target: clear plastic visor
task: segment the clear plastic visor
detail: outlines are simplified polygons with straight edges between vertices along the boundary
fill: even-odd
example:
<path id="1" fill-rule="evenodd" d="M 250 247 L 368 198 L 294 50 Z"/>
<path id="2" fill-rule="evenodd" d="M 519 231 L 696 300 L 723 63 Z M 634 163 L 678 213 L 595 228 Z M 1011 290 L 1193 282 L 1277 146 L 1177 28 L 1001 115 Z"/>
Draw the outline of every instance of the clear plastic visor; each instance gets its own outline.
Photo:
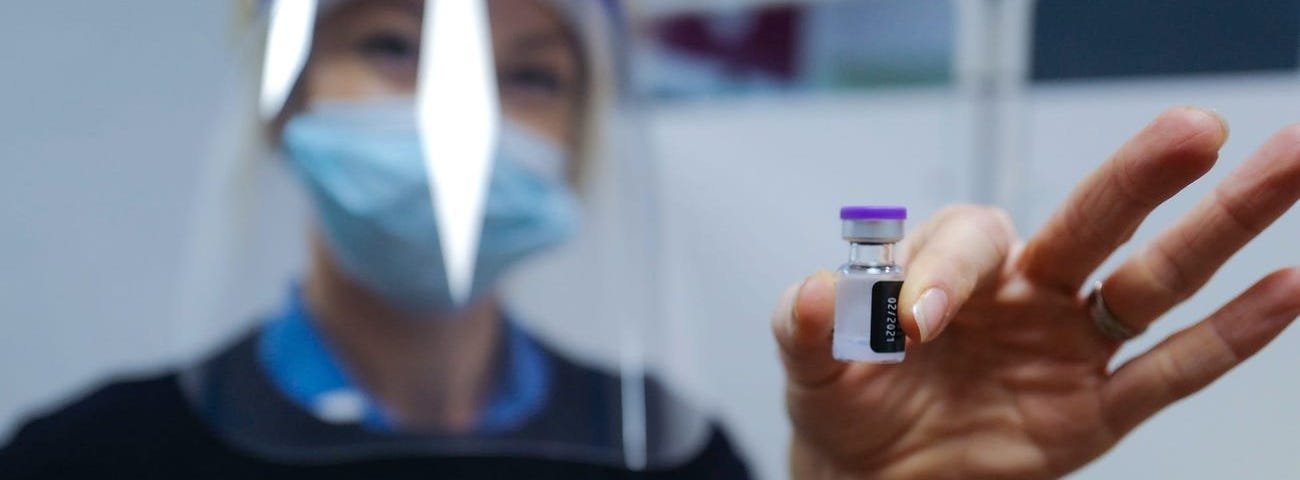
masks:
<path id="1" fill-rule="evenodd" d="M 649 372 L 644 352 L 667 350 L 650 331 L 657 310 L 655 224 L 649 162 L 630 151 L 639 144 L 634 112 L 617 92 L 618 6 L 612 2 L 538 0 L 376 1 L 280 0 L 259 5 L 252 29 L 266 33 L 256 60 L 241 64 L 251 92 L 235 122 L 249 147 L 220 150 L 205 188 L 185 295 L 194 307 L 179 320 L 184 343 L 212 341 L 212 354 L 194 362 L 184 377 L 186 390 L 205 421 L 235 446 L 280 462 L 330 463 L 380 457 L 471 455 L 545 458 L 641 468 L 666 468 L 690 459 L 708 439 L 710 427 L 694 405 Z"/>

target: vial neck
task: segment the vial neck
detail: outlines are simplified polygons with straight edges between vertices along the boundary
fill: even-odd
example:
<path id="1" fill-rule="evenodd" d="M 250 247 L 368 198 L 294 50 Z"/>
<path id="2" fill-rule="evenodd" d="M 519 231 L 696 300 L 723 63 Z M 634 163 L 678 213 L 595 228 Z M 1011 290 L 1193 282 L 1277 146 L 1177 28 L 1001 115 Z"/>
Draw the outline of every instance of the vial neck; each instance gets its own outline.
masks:
<path id="1" fill-rule="evenodd" d="M 866 243 L 850 242 L 850 250 L 849 263 L 853 265 L 875 267 L 894 266 L 893 250 L 894 244 L 890 243 Z"/>

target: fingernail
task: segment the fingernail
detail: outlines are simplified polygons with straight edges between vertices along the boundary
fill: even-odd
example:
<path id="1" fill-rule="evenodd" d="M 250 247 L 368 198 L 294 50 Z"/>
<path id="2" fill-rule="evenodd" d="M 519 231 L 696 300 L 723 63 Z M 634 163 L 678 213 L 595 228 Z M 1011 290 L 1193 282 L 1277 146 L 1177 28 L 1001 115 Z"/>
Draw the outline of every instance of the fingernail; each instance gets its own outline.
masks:
<path id="1" fill-rule="evenodd" d="M 790 298 L 790 302 L 789 329 L 787 333 L 794 335 L 799 326 L 798 309 L 799 300 L 805 291 L 812 290 L 819 290 L 834 289 L 835 275 L 829 271 L 821 270 L 807 277 L 797 288 L 793 289 L 793 293 Z"/>
<path id="2" fill-rule="evenodd" d="M 1213 108 L 1194 106 L 1187 106 L 1186 108 L 1203 112 L 1212 116 L 1217 120 L 1222 130 L 1225 139 L 1229 137 L 1231 130 L 1227 119 L 1219 112 Z"/>
<path id="3" fill-rule="evenodd" d="M 930 288 L 924 292 L 913 306 L 912 313 L 917 323 L 922 341 L 928 341 L 930 337 L 941 325 L 946 313 L 948 305 L 948 299 L 946 293 L 940 288 Z"/>
<path id="4" fill-rule="evenodd" d="M 777 311 L 781 317 L 778 322 L 780 323 L 786 337 L 789 338 L 793 336 L 794 320 L 794 305 L 796 296 L 802 284 L 798 285 L 793 285 L 785 290 L 777 307 Z"/>
<path id="5" fill-rule="evenodd" d="M 1231 132 L 1230 125 L 1226 118 L 1218 111 L 1212 108 L 1204 108 L 1203 110 L 1215 117 L 1218 121 L 1223 130 L 1224 138 L 1228 138 Z"/>

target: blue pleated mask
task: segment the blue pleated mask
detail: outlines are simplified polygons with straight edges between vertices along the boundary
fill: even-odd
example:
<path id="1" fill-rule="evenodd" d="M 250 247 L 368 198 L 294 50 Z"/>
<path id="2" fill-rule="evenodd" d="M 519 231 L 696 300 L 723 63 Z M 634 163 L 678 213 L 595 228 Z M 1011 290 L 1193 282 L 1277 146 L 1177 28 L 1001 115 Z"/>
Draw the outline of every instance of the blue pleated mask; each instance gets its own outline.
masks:
<path id="1" fill-rule="evenodd" d="M 395 307 L 413 313 L 448 312 L 457 308 L 448 288 L 414 107 L 410 101 L 323 103 L 293 117 L 285 126 L 282 139 L 287 158 L 312 195 L 324 237 L 336 261 L 351 278 Z M 471 298 L 483 296 L 513 266 L 529 256 L 569 240 L 577 228 L 578 201 L 564 179 L 567 157 L 558 144 L 507 119 L 499 127 L 499 138 L 490 177 Z"/>

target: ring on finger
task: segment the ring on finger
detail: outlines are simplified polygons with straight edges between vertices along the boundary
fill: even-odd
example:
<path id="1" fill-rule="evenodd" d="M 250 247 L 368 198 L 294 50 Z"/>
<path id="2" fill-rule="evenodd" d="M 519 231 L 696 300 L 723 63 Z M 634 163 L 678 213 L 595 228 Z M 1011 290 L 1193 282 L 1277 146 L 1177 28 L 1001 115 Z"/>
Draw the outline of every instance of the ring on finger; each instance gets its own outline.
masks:
<path id="1" fill-rule="evenodd" d="M 1117 318 L 1106 303 L 1102 294 L 1102 281 L 1096 281 L 1088 295 L 1088 308 L 1089 314 L 1097 328 L 1108 337 L 1121 341 L 1126 341 L 1135 337 L 1137 333 Z"/>

